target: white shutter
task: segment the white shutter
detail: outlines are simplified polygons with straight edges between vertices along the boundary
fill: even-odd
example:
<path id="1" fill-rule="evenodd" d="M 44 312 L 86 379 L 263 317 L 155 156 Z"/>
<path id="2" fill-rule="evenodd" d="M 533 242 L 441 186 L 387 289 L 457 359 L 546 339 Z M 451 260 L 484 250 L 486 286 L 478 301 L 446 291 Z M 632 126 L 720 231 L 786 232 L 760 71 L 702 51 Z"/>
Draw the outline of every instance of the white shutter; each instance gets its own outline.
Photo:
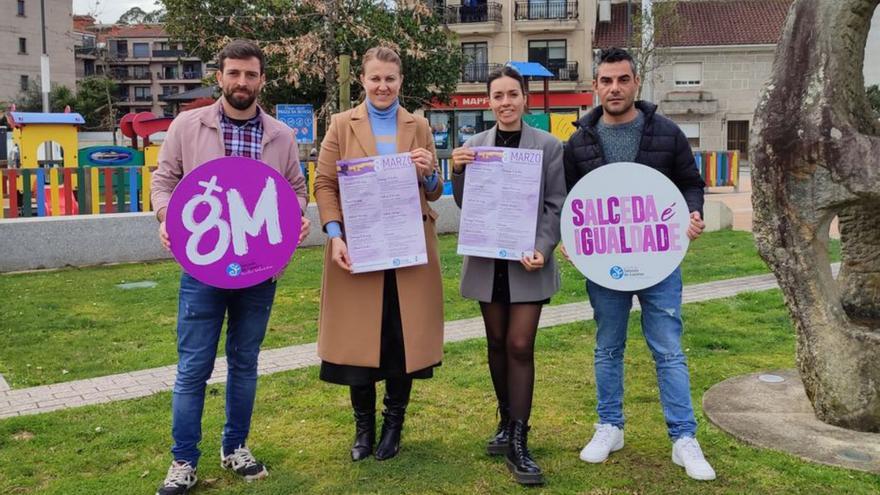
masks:
<path id="1" fill-rule="evenodd" d="M 694 63 L 674 63 L 674 78 L 676 86 L 698 86 L 701 84 L 702 72 L 702 64 L 698 62 Z"/>

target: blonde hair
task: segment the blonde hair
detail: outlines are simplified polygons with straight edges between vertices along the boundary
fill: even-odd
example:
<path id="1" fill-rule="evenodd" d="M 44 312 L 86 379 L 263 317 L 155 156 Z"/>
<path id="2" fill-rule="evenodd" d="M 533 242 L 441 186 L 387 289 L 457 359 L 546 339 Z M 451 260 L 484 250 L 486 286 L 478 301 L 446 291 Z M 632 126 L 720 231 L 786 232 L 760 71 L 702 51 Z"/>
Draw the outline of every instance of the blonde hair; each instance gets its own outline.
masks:
<path id="1" fill-rule="evenodd" d="M 401 59 L 397 52 L 391 48 L 383 46 L 379 46 L 377 47 L 373 47 L 366 51 L 363 57 L 361 67 L 361 75 L 365 75 L 365 68 L 368 62 L 372 60 L 376 60 L 388 63 L 393 63 L 398 66 L 399 71 L 402 73 L 402 64 Z"/>

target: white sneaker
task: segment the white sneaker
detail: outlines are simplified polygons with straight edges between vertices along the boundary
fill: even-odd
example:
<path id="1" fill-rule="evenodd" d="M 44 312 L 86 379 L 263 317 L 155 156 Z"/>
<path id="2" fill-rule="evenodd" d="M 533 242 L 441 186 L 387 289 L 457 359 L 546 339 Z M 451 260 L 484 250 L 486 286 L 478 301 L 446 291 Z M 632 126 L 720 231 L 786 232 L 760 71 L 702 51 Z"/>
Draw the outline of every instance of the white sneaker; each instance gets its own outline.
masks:
<path id="1" fill-rule="evenodd" d="M 267 477 L 269 473 L 264 464 L 256 460 L 249 449 L 244 446 L 240 446 L 233 451 L 235 452 L 227 456 L 223 456 L 223 449 L 221 445 L 220 453 L 221 461 L 221 468 L 231 470 L 236 474 L 242 477 L 245 481 L 249 482 Z"/>
<path id="2" fill-rule="evenodd" d="M 189 462 L 179 461 L 173 461 L 168 471 L 164 481 L 157 491 L 155 495 L 183 495 L 198 482 L 195 469 Z"/>
<path id="3" fill-rule="evenodd" d="M 691 437 L 681 437 L 673 443 L 672 456 L 672 461 L 677 465 L 684 467 L 688 476 L 696 480 L 702 480 L 706 481 L 715 479 L 716 475 L 715 471 L 705 459 L 699 444 L 695 438 Z"/>
<path id="4" fill-rule="evenodd" d="M 581 451 L 579 457 L 583 461 L 593 463 L 600 463 L 605 461 L 610 453 L 622 449 L 624 444 L 623 430 L 611 424 L 594 424 L 595 432 L 591 440 Z"/>

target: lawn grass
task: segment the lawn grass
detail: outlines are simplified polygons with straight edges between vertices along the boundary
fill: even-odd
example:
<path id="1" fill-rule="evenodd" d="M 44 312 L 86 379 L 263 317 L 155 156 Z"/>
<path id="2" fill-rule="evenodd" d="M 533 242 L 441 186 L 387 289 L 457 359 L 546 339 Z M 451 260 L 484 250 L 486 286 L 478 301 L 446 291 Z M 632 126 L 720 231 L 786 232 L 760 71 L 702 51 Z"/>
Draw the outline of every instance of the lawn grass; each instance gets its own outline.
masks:
<path id="1" fill-rule="evenodd" d="M 659 404 L 653 364 L 633 315 L 626 364 L 625 412 L 628 417 L 626 447 L 599 466 L 580 462 L 576 454 L 590 436 L 595 414 L 592 356 L 595 328 L 593 322 L 579 322 L 541 331 L 536 342 L 537 376 L 530 445 L 549 482 L 544 488 L 524 489 L 512 483 L 502 460 L 487 457 L 482 449 L 496 422 L 494 400 L 485 357 L 485 340 L 478 339 L 447 345 L 443 364 L 434 379 L 417 382 L 406 424 L 402 451 L 398 458 L 379 463 L 372 458 L 356 464 L 347 459 L 353 428 L 346 389 L 318 381 L 316 367 L 261 377 L 250 445 L 271 470 L 269 479 L 246 485 L 219 468 L 217 454 L 223 419 L 223 385 L 210 385 L 206 408 L 199 494 L 400 494 L 500 494 L 533 493 L 564 494 L 876 494 L 880 486 L 878 476 L 808 463 L 786 454 L 746 446 L 709 424 L 701 412 L 700 400 L 707 388 L 727 378 L 756 371 L 793 367 L 795 336 L 779 291 L 774 290 L 684 306 L 685 333 L 683 341 L 690 362 L 693 395 L 699 423 L 699 439 L 720 477 L 714 482 L 694 482 L 670 461 L 670 449 Z M 151 397 L 0 421 L 0 490 L 4 493 L 87 494 L 152 493 L 164 476 L 169 461 L 170 393 L 161 393 Z"/>
<path id="2" fill-rule="evenodd" d="M 42 385 L 174 364 L 176 360 L 176 315 L 180 270 L 178 264 L 168 261 L 5 275 L 0 275 L 0 362 L 0 372 L 13 388 Z M 267 349 L 316 341 L 323 248 L 305 248 L 298 251 L 280 283 L 263 348 Z M 692 245 L 683 263 L 684 283 L 689 284 L 768 272 L 758 256 L 750 233 L 726 230 L 707 234 Z M 459 296 L 460 257 L 456 253 L 456 235 L 445 235 L 440 238 L 446 321 L 479 316 L 478 305 Z M 551 304 L 559 304 L 585 300 L 583 276 L 564 260 L 560 260 L 563 286 Z M 152 280 L 158 285 L 150 289 L 120 290 L 117 283 Z"/>

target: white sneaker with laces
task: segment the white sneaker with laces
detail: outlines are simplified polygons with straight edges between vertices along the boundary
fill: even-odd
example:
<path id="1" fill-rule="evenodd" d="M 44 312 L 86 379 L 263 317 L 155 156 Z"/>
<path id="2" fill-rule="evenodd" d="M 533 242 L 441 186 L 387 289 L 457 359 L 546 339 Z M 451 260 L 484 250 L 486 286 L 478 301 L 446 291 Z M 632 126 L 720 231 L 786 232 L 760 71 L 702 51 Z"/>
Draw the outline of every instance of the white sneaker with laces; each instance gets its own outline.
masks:
<path id="1" fill-rule="evenodd" d="M 672 461 L 677 465 L 684 467 L 688 476 L 696 480 L 708 481 L 716 479 L 716 474 L 714 470 L 704 457 L 700 446 L 696 439 L 692 437 L 682 437 L 674 442 L 672 452 Z"/>
<path id="2" fill-rule="evenodd" d="M 257 461 L 248 448 L 244 446 L 240 446 L 235 449 L 233 453 L 224 457 L 222 446 L 220 451 L 221 459 L 221 466 L 225 469 L 231 470 L 248 482 L 260 479 L 266 478 L 269 474 L 267 469 L 261 462 Z"/>
<path id="3" fill-rule="evenodd" d="M 622 449 L 624 444 L 623 430 L 611 424 L 594 424 L 595 432 L 591 440 L 581 451 L 579 457 L 583 461 L 593 463 L 600 463 L 605 461 L 610 453 Z"/>
<path id="4" fill-rule="evenodd" d="M 162 486 L 157 490 L 156 495 L 183 495 L 198 482 L 195 469 L 189 462 L 181 461 L 173 461 L 170 466 Z"/>

